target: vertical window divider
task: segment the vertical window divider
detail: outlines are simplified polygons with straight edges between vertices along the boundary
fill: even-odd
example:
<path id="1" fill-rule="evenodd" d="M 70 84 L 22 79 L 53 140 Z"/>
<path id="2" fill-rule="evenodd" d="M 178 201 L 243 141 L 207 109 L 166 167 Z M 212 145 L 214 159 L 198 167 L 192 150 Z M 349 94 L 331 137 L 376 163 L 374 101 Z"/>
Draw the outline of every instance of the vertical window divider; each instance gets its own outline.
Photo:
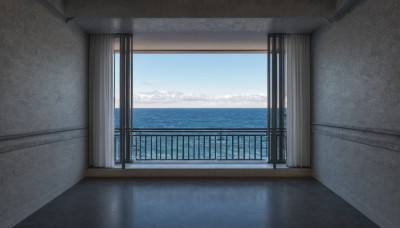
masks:
<path id="1" fill-rule="evenodd" d="M 284 34 L 280 34 L 268 34 L 267 41 L 268 49 L 268 111 L 267 115 L 268 123 L 267 129 L 268 131 L 268 150 L 269 154 L 268 158 L 268 162 L 273 164 L 273 168 L 276 169 L 276 163 L 282 159 L 283 152 L 284 148 L 283 141 L 284 133 L 283 135 L 284 125 L 284 100 L 285 94 L 284 92 L 285 88 L 284 84 L 285 64 L 284 58 L 285 54 L 284 41 Z"/>
<path id="2" fill-rule="evenodd" d="M 122 169 L 125 169 L 125 164 L 127 160 L 129 161 L 131 160 L 131 156 L 132 114 L 132 49 L 132 34 L 120 34 L 120 146 L 120 157 Z"/>

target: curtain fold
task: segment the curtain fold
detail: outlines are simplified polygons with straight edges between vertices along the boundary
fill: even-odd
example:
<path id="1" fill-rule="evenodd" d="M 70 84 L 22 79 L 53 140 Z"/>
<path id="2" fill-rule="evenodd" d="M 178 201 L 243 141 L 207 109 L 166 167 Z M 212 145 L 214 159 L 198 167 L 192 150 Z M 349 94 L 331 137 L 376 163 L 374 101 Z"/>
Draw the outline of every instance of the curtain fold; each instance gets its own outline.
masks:
<path id="1" fill-rule="evenodd" d="M 285 39 L 286 40 L 287 60 L 287 166 L 292 167 L 310 167 L 310 47 L 310 34 L 288 34 Z"/>
<path id="2" fill-rule="evenodd" d="M 113 42 L 113 35 L 90 35 L 89 52 L 89 79 L 90 89 L 89 93 L 90 103 L 90 129 L 89 133 L 90 137 L 90 150 L 92 154 L 92 166 L 97 167 L 110 168 L 114 166 L 114 96 L 113 73 L 113 50 L 112 46 Z"/>

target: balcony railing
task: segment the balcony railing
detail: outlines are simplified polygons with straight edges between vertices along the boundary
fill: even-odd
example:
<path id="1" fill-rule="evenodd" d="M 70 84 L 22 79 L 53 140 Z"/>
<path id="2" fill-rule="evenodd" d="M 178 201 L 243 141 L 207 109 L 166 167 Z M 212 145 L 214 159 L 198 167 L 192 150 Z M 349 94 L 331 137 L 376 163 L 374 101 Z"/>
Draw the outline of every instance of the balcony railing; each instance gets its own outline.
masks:
<path id="1" fill-rule="evenodd" d="M 272 162 L 274 158 L 276 163 L 285 162 L 286 158 L 286 129 L 280 129 L 276 131 L 270 131 L 266 129 L 129 129 L 131 150 L 126 156 L 125 162 L 132 162 L 140 160 L 202 160 L 206 161 L 215 160 L 219 161 L 238 160 L 260 160 Z M 115 161 L 120 163 L 120 139 L 121 129 L 115 129 Z M 282 149 L 278 151 L 275 157 L 269 152 L 269 142 L 273 137 Z"/>

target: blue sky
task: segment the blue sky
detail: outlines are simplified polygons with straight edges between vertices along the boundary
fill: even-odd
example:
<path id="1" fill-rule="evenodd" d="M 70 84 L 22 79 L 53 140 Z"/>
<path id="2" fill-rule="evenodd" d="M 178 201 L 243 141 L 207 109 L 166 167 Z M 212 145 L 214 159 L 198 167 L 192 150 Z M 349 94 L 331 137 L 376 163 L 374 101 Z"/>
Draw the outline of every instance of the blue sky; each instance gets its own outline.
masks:
<path id="1" fill-rule="evenodd" d="M 267 86 L 267 54 L 206 54 L 192 53 L 190 54 L 134 54 L 133 59 L 134 107 L 147 108 L 161 108 L 165 107 L 176 108 L 265 108 L 267 104 L 266 90 Z"/>

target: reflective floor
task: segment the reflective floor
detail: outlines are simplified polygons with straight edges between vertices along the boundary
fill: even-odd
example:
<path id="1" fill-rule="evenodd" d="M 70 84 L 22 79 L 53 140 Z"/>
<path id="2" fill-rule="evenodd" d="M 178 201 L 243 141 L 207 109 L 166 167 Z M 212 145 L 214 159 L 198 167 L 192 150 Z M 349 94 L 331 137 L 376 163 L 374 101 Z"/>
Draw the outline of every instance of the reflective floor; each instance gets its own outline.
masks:
<path id="1" fill-rule="evenodd" d="M 252 228 L 263 227 L 377 227 L 374 223 L 314 179 L 287 179 L 281 178 L 257 179 L 119 179 L 91 178 L 82 181 L 61 195 L 20 223 L 15 227 L 162 227 L 247 227 Z"/>

